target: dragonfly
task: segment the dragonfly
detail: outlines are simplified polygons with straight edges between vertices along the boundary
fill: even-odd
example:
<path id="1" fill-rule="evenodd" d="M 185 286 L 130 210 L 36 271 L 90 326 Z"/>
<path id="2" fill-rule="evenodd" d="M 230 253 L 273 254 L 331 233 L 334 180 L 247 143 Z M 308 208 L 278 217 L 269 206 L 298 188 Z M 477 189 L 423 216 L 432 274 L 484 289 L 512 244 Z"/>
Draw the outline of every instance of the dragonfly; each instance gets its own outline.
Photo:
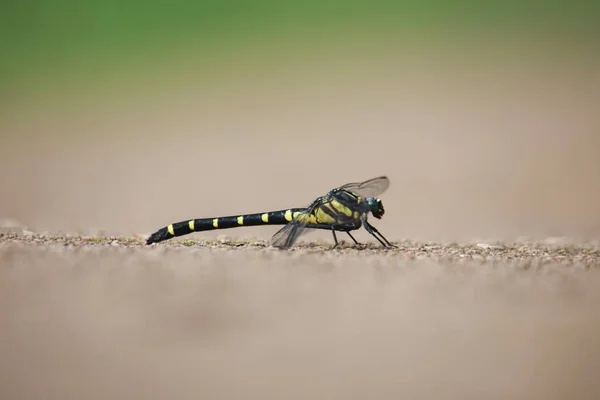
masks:
<path id="1" fill-rule="evenodd" d="M 192 219 L 171 224 L 151 234 L 146 241 L 148 245 L 195 232 L 247 226 L 272 225 L 285 225 L 274 234 L 270 241 L 271 246 L 282 249 L 287 249 L 292 247 L 302 235 L 316 229 L 328 230 L 332 232 L 334 243 L 333 249 L 337 248 L 339 244 L 336 232 L 346 232 L 356 245 L 361 245 L 350 232 L 364 227 L 367 232 L 377 239 L 383 247 L 396 247 L 387 240 L 368 220 L 369 214 L 378 219 L 382 218 L 385 212 L 384 206 L 378 196 L 388 189 L 390 182 L 388 177 L 380 176 L 361 182 L 348 183 L 330 190 L 324 195 L 317 198 L 308 207 L 294 208 L 275 211 L 210 218 Z"/>

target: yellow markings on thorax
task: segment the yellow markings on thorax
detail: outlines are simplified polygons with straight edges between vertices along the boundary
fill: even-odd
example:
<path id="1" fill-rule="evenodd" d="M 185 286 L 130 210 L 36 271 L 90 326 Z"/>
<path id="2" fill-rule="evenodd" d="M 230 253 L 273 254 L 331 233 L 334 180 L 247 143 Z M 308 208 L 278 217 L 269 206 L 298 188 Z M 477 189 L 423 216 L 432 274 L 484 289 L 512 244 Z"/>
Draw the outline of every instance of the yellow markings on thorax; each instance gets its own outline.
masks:
<path id="1" fill-rule="evenodd" d="M 173 224 L 170 224 L 167 228 L 168 232 L 173 236 L 175 235 L 174 230 Z"/>
<path id="2" fill-rule="evenodd" d="M 188 224 L 189 225 L 189 229 L 192 231 L 194 231 L 195 227 L 194 224 L 194 220 L 190 220 Z"/>
<path id="3" fill-rule="evenodd" d="M 332 208 L 344 214 L 350 218 L 353 214 L 352 210 L 351 210 L 340 202 L 334 200 L 330 202 L 331 208 Z"/>
<path id="4" fill-rule="evenodd" d="M 244 221 L 243 223 L 244 218 L 243 216 L 239 216 L 238 215 L 237 220 L 238 225 L 243 225 Z"/>
<path id="5" fill-rule="evenodd" d="M 359 218 L 359 212 L 357 211 L 355 211 L 353 215 L 354 218 L 357 219 Z"/>
<path id="6" fill-rule="evenodd" d="M 335 218 L 334 218 L 328 214 L 323 210 L 324 205 L 323 207 L 319 207 L 316 211 L 315 216 L 315 222 L 313 223 L 320 224 L 332 224 L 336 223 L 336 222 Z"/>
<path id="7" fill-rule="evenodd" d="M 218 218 L 214 218 L 212 222 L 213 222 L 213 226 L 214 228 L 218 228 Z"/>
<path id="8" fill-rule="evenodd" d="M 269 221 L 269 217 L 268 213 L 265 213 L 261 215 L 261 219 L 264 223 L 268 223 Z"/>
<path id="9" fill-rule="evenodd" d="M 297 211 L 293 213 L 293 217 L 294 219 L 297 218 L 300 213 L 301 212 Z"/>
<path id="10" fill-rule="evenodd" d="M 292 212 L 291 210 L 287 210 L 284 215 L 285 219 L 289 222 L 290 221 L 292 221 L 293 217 Z"/>

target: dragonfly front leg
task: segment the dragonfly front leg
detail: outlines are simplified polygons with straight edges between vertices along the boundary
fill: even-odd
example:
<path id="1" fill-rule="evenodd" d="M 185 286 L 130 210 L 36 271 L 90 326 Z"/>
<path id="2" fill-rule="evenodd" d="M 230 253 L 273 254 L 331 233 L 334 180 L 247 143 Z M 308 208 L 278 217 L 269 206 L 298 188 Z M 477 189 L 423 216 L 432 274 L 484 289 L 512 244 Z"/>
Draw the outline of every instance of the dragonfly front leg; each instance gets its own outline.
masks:
<path id="1" fill-rule="evenodd" d="M 365 219 L 364 224 L 365 229 L 381 243 L 383 247 L 396 247 L 389 242 L 375 227 L 370 224 L 369 224 Z M 383 240 L 383 242 L 376 234 L 376 233 L 380 235 Z"/>
<path id="2" fill-rule="evenodd" d="M 397 248 L 396 247 L 396 246 L 390 243 L 375 227 L 366 222 L 366 225 L 381 237 L 386 243 L 389 247 Z M 380 241 L 381 243 L 381 240 Z"/>

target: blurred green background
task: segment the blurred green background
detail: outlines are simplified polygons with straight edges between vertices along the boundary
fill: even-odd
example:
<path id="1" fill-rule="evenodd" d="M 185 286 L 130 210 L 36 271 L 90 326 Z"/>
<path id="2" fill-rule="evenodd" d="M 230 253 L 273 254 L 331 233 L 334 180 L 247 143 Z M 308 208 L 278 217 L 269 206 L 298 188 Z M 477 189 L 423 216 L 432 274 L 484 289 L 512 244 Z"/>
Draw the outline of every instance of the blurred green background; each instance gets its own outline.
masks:
<path id="1" fill-rule="evenodd" d="M 38 92 L 64 86 L 117 84 L 140 85 L 153 80 L 159 74 L 186 74 L 186 79 L 209 80 L 224 76 L 229 71 L 253 69 L 257 71 L 273 63 L 311 57 L 317 49 L 323 54 L 339 51 L 359 42 L 386 47 L 391 50 L 400 41 L 414 44 L 446 38 L 450 35 L 465 40 L 512 36 L 519 38 L 543 37 L 551 45 L 558 42 L 595 47 L 600 27 L 598 1 L 513 1 L 380 1 L 332 0 L 278 1 L 206 0 L 144 1 L 117 1 L 31 0 L 5 4 L 0 19 L 2 62 L 0 66 L 0 81 L 4 94 L 13 99 L 20 94 Z"/>

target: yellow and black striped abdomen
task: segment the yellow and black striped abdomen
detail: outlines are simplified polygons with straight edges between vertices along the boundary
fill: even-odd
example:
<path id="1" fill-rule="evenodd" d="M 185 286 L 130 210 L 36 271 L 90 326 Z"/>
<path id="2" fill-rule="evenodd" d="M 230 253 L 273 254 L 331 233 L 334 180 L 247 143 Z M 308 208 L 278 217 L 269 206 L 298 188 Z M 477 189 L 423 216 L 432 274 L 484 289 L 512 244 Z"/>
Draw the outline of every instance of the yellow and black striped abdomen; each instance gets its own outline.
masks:
<path id="1" fill-rule="evenodd" d="M 305 210 L 301 208 L 290 209 L 271 212 L 212 218 L 194 219 L 171 224 L 155 232 L 147 239 L 146 244 L 150 244 L 185 235 L 195 232 L 246 226 L 271 225 L 285 225 L 294 219 L 301 212 Z"/>

